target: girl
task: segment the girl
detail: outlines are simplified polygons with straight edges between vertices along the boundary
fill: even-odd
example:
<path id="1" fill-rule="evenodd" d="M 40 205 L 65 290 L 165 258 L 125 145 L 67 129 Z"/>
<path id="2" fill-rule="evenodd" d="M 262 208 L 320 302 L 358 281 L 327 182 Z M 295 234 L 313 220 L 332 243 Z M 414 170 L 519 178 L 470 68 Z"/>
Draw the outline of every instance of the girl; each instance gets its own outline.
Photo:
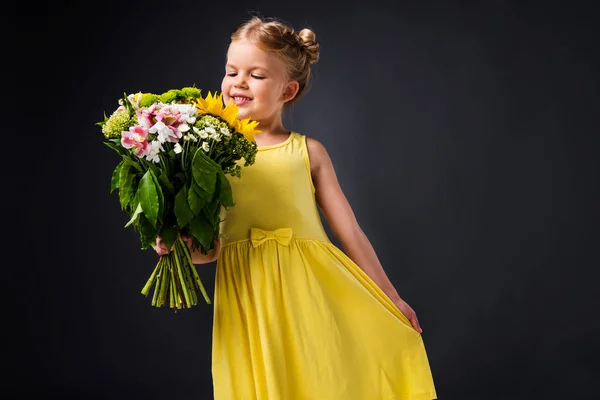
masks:
<path id="1" fill-rule="evenodd" d="M 324 146 L 318 140 L 284 128 L 281 113 L 305 93 L 310 83 L 311 67 L 319 58 L 319 45 L 312 30 L 304 29 L 298 33 L 282 21 L 252 17 L 231 36 L 222 86 L 223 100 L 239 105 L 239 116 L 259 121 L 260 134 L 255 136 L 258 150 L 254 165 L 243 169 L 241 178 L 229 177 L 236 205 L 224 213 L 220 240 L 209 254 L 193 253 L 194 263 L 201 264 L 217 260 L 214 301 L 212 369 L 215 400 L 376 400 L 383 399 L 428 400 L 437 398 L 418 320 L 412 308 L 401 298 L 388 279 L 369 241 L 361 229 L 338 183 L 332 163 Z M 345 252 L 333 245 L 324 230 L 317 207 L 321 209 Z M 156 249 L 160 256 L 168 251 L 159 237 Z"/>

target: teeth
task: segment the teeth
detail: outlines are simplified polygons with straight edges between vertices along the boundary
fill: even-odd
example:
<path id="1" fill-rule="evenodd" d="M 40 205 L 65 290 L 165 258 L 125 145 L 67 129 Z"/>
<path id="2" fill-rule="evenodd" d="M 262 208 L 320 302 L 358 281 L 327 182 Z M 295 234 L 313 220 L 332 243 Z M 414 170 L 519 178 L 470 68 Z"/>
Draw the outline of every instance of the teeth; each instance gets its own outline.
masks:
<path id="1" fill-rule="evenodd" d="M 239 101 L 248 100 L 248 98 L 244 97 L 234 97 L 234 100 Z"/>

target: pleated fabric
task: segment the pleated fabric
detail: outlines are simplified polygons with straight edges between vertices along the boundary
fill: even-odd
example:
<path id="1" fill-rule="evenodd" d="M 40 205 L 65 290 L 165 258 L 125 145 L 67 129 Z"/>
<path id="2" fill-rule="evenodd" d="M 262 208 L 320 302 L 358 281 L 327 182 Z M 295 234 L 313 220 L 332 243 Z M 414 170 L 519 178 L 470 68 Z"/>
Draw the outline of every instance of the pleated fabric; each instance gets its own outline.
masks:
<path id="1" fill-rule="evenodd" d="M 223 244 L 217 264 L 215 286 L 212 367 L 215 400 L 428 400 L 437 398 L 430 368 L 422 337 L 395 305 L 366 273 L 329 240 L 321 222 L 314 195 L 305 136 L 293 131 L 284 143 L 259 148 L 255 164 L 242 170 L 242 178 L 229 177 L 236 205 L 223 213 L 221 229 Z"/>

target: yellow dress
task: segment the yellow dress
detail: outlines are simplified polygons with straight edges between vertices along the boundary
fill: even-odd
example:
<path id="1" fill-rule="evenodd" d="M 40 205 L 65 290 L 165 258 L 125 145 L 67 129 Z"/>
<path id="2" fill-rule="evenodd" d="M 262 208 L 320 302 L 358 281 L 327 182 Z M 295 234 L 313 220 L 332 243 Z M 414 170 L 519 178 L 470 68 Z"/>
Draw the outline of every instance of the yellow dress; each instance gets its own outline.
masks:
<path id="1" fill-rule="evenodd" d="M 314 195 L 305 136 L 293 131 L 284 143 L 259 147 L 254 165 L 242 168 L 242 178 L 230 177 L 235 206 L 224 212 L 221 226 L 222 246 L 218 260 L 215 280 L 212 367 L 214 398 L 220 400 L 428 400 L 437 398 L 431 372 L 422 337 L 384 292 L 343 252 L 329 240 L 321 221 Z"/>

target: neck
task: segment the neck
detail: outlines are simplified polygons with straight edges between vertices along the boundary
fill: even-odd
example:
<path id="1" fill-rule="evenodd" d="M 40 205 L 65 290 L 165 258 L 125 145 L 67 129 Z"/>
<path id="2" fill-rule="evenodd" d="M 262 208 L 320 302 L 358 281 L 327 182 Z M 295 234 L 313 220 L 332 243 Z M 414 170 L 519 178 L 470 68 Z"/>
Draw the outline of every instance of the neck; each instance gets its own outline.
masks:
<path id="1" fill-rule="evenodd" d="M 260 120 L 257 129 L 262 132 L 255 136 L 264 137 L 275 136 L 287 134 L 289 131 L 284 127 L 281 114 L 279 112 L 271 118 L 263 120 Z"/>

